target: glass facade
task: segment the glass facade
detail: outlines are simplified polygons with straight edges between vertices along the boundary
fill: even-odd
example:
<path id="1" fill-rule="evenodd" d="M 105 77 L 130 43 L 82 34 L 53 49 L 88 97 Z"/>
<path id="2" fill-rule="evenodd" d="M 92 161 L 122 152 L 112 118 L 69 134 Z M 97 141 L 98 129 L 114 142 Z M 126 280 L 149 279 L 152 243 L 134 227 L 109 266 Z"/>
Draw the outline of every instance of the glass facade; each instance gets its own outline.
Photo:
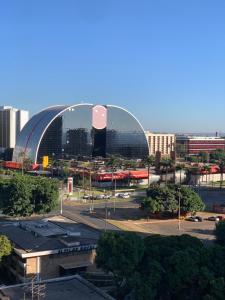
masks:
<path id="1" fill-rule="evenodd" d="M 135 117 L 125 110 L 118 107 L 109 105 L 104 107 L 98 106 L 98 110 L 97 114 L 104 112 L 105 107 L 107 111 L 106 118 L 106 128 L 95 128 L 96 120 L 93 121 L 93 110 L 94 106 L 91 104 L 78 104 L 80 105 L 56 107 L 58 109 L 47 109 L 36 115 L 28 122 L 27 128 L 24 128 L 25 133 L 21 132 L 22 139 L 19 139 L 14 151 L 13 160 L 19 161 L 19 152 L 24 151 L 27 157 L 31 158 L 35 162 L 41 163 L 43 156 L 47 155 L 51 158 L 56 159 L 64 158 L 69 159 L 79 158 L 80 156 L 93 157 L 99 156 L 106 157 L 109 155 L 119 155 L 126 158 L 143 158 L 147 156 L 149 152 L 147 140 L 142 127 Z"/>

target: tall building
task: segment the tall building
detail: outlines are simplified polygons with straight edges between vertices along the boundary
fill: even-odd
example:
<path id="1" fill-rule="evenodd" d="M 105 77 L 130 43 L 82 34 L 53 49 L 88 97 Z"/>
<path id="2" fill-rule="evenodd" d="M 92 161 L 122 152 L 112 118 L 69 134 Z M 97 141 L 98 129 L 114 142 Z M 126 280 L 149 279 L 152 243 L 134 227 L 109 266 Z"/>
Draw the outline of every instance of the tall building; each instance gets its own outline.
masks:
<path id="1" fill-rule="evenodd" d="M 29 118 L 29 112 L 24 110 L 20 110 L 12 107 L 10 106 L 0 106 L 0 150 L 3 151 L 6 149 L 13 148 L 15 147 L 17 137 L 24 126 L 27 122 Z"/>
<path id="2" fill-rule="evenodd" d="M 208 153 L 216 150 L 219 149 L 225 150 L 225 138 L 218 137 L 198 136 L 177 135 L 176 138 L 176 151 L 178 156 L 192 155 L 196 155 L 200 152 L 206 152 Z"/>
<path id="3" fill-rule="evenodd" d="M 149 147 L 149 155 L 156 155 L 157 152 L 161 152 L 161 155 L 164 156 L 171 156 L 171 152 L 173 152 L 175 147 L 175 134 L 159 133 L 154 133 L 147 131 L 145 133 L 148 143 Z"/>
<path id="4" fill-rule="evenodd" d="M 35 163 L 41 163 L 42 157 L 47 155 L 51 158 L 60 159 L 58 158 L 72 159 L 83 156 L 90 157 L 107 157 L 111 155 L 118 155 L 130 159 L 134 159 L 145 158 L 149 152 L 147 140 L 143 128 L 137 119 L 131 113 L 124 109 L 117 106 L 109 105 L 76 104 L 74 105 L 61 105 L 49 107 L 33 116 L 24 127 L 17 141 L 13 154 L 13 161 L 20 161 L 21 157 L 20 153 L 22 152 Z"/>

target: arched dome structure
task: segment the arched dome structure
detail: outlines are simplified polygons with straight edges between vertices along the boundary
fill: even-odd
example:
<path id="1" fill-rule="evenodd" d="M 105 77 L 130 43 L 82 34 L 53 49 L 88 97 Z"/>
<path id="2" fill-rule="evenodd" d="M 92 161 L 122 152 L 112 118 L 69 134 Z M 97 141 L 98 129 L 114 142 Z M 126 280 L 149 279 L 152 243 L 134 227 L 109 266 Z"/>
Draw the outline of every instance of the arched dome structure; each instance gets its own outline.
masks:
<path id="1" fill-rule="evenodd" d="M 105 157 L 112 155 L 119 155 L 126 158 L 143 158 L 147 156 L 149 152 L 147 140 L 143 128 L 137 119 L 128 111 L 120 107 L 112 105 L 103 105 L 83 104 L 72 105 L 60 105 L 49 107 L 41 111 L 32 117 L 24 127 L 19 136 L 13 154 L 13 161 L 21 161 L 23 156 L 30 159 L 35 163 L 41 163 L 42 157 L 46 155 L 54 159 L 71 159 L 83 156 L 92 157 L 100 156 Z"/>

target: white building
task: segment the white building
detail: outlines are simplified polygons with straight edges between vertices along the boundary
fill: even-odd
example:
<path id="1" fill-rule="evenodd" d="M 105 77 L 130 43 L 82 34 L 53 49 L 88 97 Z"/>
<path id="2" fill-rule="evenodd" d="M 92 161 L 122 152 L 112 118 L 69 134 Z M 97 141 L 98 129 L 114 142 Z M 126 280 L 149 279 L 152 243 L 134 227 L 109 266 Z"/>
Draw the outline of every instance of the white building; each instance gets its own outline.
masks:
<path id="1" fill-rule="evenodd" d="M 170 156 L 172 151 L 174 151 L 175 141 L 175 134 L 159 133 L 153 133 L 149 131 L 145 131 L 146 137 L 148 141 L 149 147 L 149 155 L 155 155 L 157 151 L 160 151 L 162 156 Z"/>
<path id="2" fill-rule="evenodd" d="M 9 148 L 14 148 L 16 143 L 16 140 L 20 132 L 29 119 L 29 112 L 24 110 L 20 110 L 12 107 L 10 106 L 0 106 L 0 150 L 3 150 Z"/>

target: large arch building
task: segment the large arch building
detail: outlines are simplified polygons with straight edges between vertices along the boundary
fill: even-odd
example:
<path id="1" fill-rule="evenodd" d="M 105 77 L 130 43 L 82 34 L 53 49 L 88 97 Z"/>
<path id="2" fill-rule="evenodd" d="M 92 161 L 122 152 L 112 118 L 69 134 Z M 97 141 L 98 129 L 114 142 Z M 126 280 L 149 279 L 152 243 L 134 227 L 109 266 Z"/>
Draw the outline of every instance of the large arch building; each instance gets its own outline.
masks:
<path id="1" fill-rule="evenodd" d="M 81 156 L 95 157 L 97 156 L 106 157 L 109 155 L 119 155 L 128 158 L 144 158 L 149 154 L 148 143 L 143 128 L 137 119 L 129 112 L 123 108 L 111 105 L 75 104 L 77 105 L 59 105 L 50 107 L 43 110 L 32 117 L 22 130 L 17 140 L 13 155 L 13 161 L 21 161 L 23 156 L 30 159 L 35 163 L 40 163 L 44 154 L 56 159 L 65 158 L 69 159 Z"/>

